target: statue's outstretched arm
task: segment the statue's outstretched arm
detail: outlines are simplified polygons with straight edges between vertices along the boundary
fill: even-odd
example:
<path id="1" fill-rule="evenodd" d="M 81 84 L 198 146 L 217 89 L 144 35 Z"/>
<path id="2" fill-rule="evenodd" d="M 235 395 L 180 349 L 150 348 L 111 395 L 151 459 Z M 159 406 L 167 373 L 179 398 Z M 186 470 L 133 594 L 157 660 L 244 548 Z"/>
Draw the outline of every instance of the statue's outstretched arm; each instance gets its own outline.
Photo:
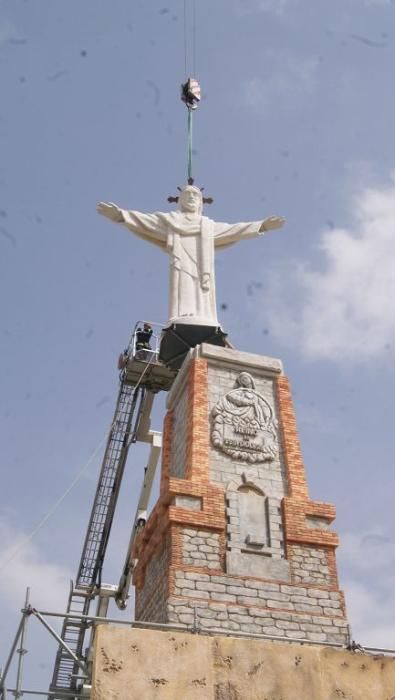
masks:
<path id="1" fill-rule="evenodd" d="M 254 238 L 265 233 L 267 231 L 276 229 L 282 227 L 285 221 L 282 217 L 272 216 L 260 221 L 242 223 L 230 224 L 219 222 L 215 222 L 214 226 L 215 238 L 215 247 L 224 247 L 245 239 Z"/>
<path id="2" fill-rule="evenodd" d="M 122 209 L 113 203 L 108 203 L 100 202 L 97 206 L 98 213 L 117 223 L 122 223 L 126 225 L 128 229 L 138 236 L 155 244 L 165 250 L 167 241 L 167 228 L 165 219 L 165 215 L 159 213 L 149 214 Z"/>

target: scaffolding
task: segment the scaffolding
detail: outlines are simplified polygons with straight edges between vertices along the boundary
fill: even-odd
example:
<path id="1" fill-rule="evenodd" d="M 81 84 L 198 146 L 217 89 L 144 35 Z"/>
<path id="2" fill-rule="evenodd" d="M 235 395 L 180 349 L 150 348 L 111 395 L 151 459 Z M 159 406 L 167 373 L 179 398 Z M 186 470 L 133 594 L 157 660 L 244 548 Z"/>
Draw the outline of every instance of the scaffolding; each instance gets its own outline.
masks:
<path id="1" fill-rule="evenodd" d="M 125 621 L 98 615 L 63 613 L 42 610 L 38 610 L 29 604 L 29 590 L 27 590 L 25 606 L 22 610 L 22 617 L 18 627 L 16 635 L 0 679 L 0 700 L 7 700 L 12 696 L 16 698 L 31 695 L 39 697 L 79 700 L 88 700 L 91 696 L 92 684 L 90 663 L 82 661 L 75 656 L 72 650 L 61 638 L 56 632 L 46 618 L 57 618 L 73 620 L 79 624 L 83 624 L 92 631 L 91 647 L 93 643 L 95 630 L 98 624 L 108 624 L 143 629 L 161 630 L 175 632 L 186 632 L 208 636 L 220 636 L 262 640 L 292 644 L 296 643 L 342 649 L 347 649 L 355 653 L 379 655 L 395 657 L 395 649 L 363 646 L 352 641 L 346 646 L 340 643 L 315 641 L 304 638 L 290 638 L 283 635 L 270 635 L 226 630 L 214 627 L 209 629 L 200 627 L 196 617 L 192 624 L 158 623 L 142 621 Z M 73 664 L 79 665 L 81 677 L 84 681 L 78 689 L 74 690 L 66 689 L 53 691 L 22 688 L 22 677 L 23 657 L 28 651 L 24 646 L 27 621 L 33 616 L 63 648 Z M 8 687 L 6 682 L 15 653 L 19 654 L 15 687 Z M 17 650 L 18 642 L 21 646 Z"/>
<path id="2" fill-rule="evenodd" d="M 148 503 L 161 447 L 161 433 L 150 430 L 150 416 L 156 392 L 169 390 L 177 374 L 177 370 L 167 367 L 159 358 L 162 329 L 159 325 L 143 321 L 136 324 L 127 347 L 118 360 L 120 386 L 113 418 L 108 436 L 76 578 L 75 586 L 71 581 L 66 612 L 62 617 L 63 621 L 61 635 L 57 634 L 38 610 L 29 605 L 29 594 L 27 594 L 21 620 L 9 657 L 0 678 L 1 699 L 6 698 L 8 692 L 18 698 L 31 693 L 21 687 L 23 666 L 25 630 L 28 618 L 32 616 L 39 620 L 57 642 L 58 646 L 49 691 L 35 691 L 37 695 L 44 695 L 53 700 L 87 697 L 87 684 L 90 674 L 88 653 L 85 649 L 86 635 L 93 619 L 89 614 L 92 601 L 98 599 L 97 614 L 105 620 L 110 598 L 114 598 L 121 609 L 126 607 L 134 563 L 131 557 L 134 540 L 138 531 L 146 523 Z M 118 586 L 102 585 L 102 571 L 122 481 L 130 447 L 137 442 L 143 442 L 150 445 L 149 459 L 144 471 L 144 477 L 123 571 Z M 14 653 L 19 653 L 16 688 L 7 690 L 5 682 Z"/>

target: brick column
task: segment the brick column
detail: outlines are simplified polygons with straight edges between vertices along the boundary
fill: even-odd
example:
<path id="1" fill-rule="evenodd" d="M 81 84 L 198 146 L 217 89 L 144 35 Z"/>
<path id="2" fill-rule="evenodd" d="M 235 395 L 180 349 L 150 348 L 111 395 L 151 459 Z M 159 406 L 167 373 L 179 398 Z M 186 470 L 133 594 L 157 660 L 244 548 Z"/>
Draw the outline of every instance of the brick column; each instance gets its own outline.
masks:
<path id="1" fill-rule="evenodd" d="M 187 447 L 187 478 L 192 481 L 197 482 L 208 482 L 209 461 L 208 459 L 209 437 L 208 394 L 207 384 L 208 380 L 207 371 L 207 362 L 203 359 L 195 359 L 192 363 L 189 376 L 188 393 L 189 393 L 188 402 Z"/>
<path id="2" fill-rule="evenodd" d="M 304 499 L 308 499 L 308 489 L 300 444 L 297 431 L 296 422 L 290 386 L 288 380 L 284 375 L 277 378 L 277 397 L 279 413 L 278 419 L 281 432 L 289 493 L 289 496 Z"/>

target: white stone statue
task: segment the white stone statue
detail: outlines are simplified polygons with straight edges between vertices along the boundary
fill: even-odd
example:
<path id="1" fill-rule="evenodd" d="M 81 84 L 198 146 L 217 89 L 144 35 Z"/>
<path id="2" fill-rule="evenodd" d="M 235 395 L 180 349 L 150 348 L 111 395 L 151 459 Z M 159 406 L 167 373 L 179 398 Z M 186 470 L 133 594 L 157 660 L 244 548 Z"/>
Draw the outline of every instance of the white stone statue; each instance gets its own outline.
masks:
<path id="1" fill-rule="evenodd" d="M 214 221 L 202 215 L 203 205 L 202 193 L 196 186 L 188 185 L 181 191 L 178 211 L 167 213 L 160 212 L 149 214 L 125 210 L 112 203 L 99 203 L 97 207 L 98 212 L 115 222 L 122 223 L 133 233 L 147 241 L 156 245 L 170 255 L 169 325 L 177 323 L 210 326 L 218 326 L 215 289 L 215 248 L 220 250 L 241 240 L 257 237 L 270 230 L 280 228 L 284 222 L 284 218 L 273 216 L 257 222 L 229 224 Z"/>

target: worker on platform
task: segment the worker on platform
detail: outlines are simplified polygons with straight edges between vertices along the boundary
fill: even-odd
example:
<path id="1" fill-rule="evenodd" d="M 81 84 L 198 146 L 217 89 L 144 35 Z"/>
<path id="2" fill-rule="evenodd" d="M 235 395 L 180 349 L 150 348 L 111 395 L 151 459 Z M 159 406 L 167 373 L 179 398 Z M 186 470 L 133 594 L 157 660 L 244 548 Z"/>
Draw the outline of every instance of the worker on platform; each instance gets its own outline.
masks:
<path id="1" fill-rule="evenodd" d="M 152 326 L 148 323 L 144 321 L 143 328 L 138 327 L 136 331 L 136 356 L 139 359 L 147 359 L 148 353 L 144 351 L 152 350 L 150 342 L 153 332 Z"/>

